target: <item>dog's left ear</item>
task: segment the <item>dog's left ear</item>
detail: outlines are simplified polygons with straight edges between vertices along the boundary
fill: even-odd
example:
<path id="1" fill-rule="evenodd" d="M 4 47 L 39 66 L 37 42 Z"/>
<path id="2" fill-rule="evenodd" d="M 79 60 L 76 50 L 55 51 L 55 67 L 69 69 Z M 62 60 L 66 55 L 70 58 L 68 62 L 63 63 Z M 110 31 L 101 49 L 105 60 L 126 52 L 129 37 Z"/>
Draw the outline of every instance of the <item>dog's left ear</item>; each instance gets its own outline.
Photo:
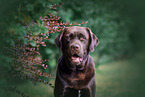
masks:
<path id="1" fill-rule="evenodd" d="M 55 38 L 55 43 L 56 45 L 59 49 L 60 51 L 62 48 L 62 41 L 61 40 L 63 35 L 66 30 L 66 28 L 64 28 L 60 34 Z"/>
<path id="2" fill-rule="evenodd" d="M 89 49 L 92 53 L 93 52 L 95 47 L 99 44 L 99 40 L 92 32 L 89 28 L 86 28 L 87 32 L 88 31 L 90 39 Z"/>

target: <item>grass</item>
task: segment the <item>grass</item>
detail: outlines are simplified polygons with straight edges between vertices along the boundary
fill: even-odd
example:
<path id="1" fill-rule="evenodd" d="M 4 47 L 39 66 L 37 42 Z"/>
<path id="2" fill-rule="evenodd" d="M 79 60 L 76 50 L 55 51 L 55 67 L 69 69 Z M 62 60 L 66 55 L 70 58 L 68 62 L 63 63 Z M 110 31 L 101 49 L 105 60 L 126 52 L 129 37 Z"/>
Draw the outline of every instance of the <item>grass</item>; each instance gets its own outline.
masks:
<path id="1" fill-rule="evenodd" d="M 133 60 L 123 60 L 107 64 L 102 65 L 97 69 L 96 76 L 97 90 L 96 95 L 97 93 L 96 97 L 145 97 L 145 76 L 144 78 L 145 70 L 145 64 L 143 62 L 135 60 L 131 59 Z"/>
<path id="2" fill-rule="evenodd" d="M 145 97 L 145 74 L 145 68 L 144 70 L 145 64 L 142 62 L 141 61 L 145 58 L 143 57 L 136 57 L 136 58 L 128 60 L 121 60 L 114 62 L 106 64 L 101 65 L 97 68 L 96 73 L 96 80 L 97 86 L 96 97 Z M 53 89 L 46 85 L 39 83 L 34 86 L 29 80 L 29 82 L 24 84 L 18 85 L 16 85 L 16 88 L 21 91 L 26 95 L 28 95 L 24 97 L 53 97 Z M 10 92 L 10 97 L 22 97 L 21 95 L 15 92 Z M 133 59 L 137 59 L 139 61 L 137 61 Z M 54 79 L 52 81 L 54 84 Z"/>

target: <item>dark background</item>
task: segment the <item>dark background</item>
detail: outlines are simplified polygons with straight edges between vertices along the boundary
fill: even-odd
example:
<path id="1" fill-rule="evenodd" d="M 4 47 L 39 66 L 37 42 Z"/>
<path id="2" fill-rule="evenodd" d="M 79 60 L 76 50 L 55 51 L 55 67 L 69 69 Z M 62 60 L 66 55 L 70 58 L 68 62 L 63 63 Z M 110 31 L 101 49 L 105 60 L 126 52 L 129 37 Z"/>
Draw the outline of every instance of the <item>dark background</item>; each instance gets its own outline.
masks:
<path id="1" fill-rule="evenodd" d="M 0 39 L 1 39 L 0 44 L 0 96 L 5 97 L 21 97 L 22 92 L 30 97 L 53 97 L 53 89 L 47 85 L 37 82 L 33 82 L 29 80 L 24 80 L 16 77 L 18 72 L 11 76 L 12 72 L 17 71 L 12 65 L 13 61 L 9 56 L 11 51 L 4 48 L 13 48 L 16 44 L 16 39 L 21 39 L 25 43 L 24 37 L 28 30 L 25 25 L 22 24 L 25 23 L 29 26 L 31 25 L 33 21 L 40 22 L 40 16 L 44 16 L 51 12 L 55 14 L 58 10 L 59 13 L 57 15 L 61 16 L 61 21 L 73 22 L 77 22 L 88 21 L 88 23 L 80 26 L 85 26 L 90 28 L 95 35 L 99 38 L 100 42 L 98 46 L 93 53 L 91 53 L 96 65 L 96 69 L 97 97 L 144 97 L 145 83 L 144 71 L 145 63 L 145 23 L 145 0 L 78 0 L 54 0 L 50 1 L 46 0 L 0 0 L 0 34 L 1 32 Z M 57 64 L 57 60 L 61 54 L 58 49 L 55 45 L 54 40 L 58 33 L 51 33 L 49 37 L 50 40 L 47 42 L 47 46 L 40 49 L 41 57 L 50 59 L 51 60 L 47 63 L 49 67 L 47 72 L 55 76 L 55 73 Z M 40 32 L 45 32 L 46 28 L 36 25 L 28 29 L 35 33 Z M 60 7 L 56 10 L 48 10 L 47 5 L 56 4 L 59 3 L 64 3 L 64 5 Z M 54 79 L 47 79 L 54 84 Z M 19 21 L 24 22 L 19 24 Z"/>

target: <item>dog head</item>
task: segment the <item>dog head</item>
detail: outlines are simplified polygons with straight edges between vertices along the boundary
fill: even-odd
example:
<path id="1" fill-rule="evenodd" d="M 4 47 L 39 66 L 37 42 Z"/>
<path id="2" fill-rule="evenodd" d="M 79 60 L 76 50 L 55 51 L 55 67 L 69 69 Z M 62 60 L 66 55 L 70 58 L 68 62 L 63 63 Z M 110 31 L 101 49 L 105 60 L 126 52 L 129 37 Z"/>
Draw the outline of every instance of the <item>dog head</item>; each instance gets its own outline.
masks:
<path id="1" fill-rule="evenodd" d="M 86 58 L 90 51 L 93 52 L 95 47 L 97 46 L 99 42 L 98 38 L 94 35 L 90 29 L 85 27 L 71 26 L 73 27 L 65 27 L 55 40 L 56 45 L 58 46 L 60 50 L 62 50 L 64 56 L 69 66 L 69 68 L 73 68 L 77 69 L 75 68 L 83 69 L 84 65 L 83 62 Z"/>

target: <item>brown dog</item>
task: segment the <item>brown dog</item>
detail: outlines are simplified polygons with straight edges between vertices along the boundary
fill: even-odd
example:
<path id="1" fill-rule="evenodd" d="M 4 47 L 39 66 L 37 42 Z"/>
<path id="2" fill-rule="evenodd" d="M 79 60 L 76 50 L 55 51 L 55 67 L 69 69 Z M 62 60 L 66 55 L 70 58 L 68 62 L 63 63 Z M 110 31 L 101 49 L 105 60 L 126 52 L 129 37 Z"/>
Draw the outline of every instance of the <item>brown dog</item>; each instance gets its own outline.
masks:
<path id="1" fill-rule="evenodd" d="M 63 30 L 58 36 L 55 40 L 56 45 L 58 46 L 61 51 L 62 49 L 63 54 L 59 60 L 57 71 L 57 73 L 55 83 L 55 88 L 54 93 L 55 97 L 95 97 L 95 88 L 96 90 L 95 81 L 95 65 L 92 59 L 89 54 L 91 50 L 91 52 L 93 52 L 95 47 L 98 45 L 99 41 L 97 37 L 93 34 L 89 28 L 83 27 L 73 26 L 71 27 L 67 27 L 63 29 Z"/>

